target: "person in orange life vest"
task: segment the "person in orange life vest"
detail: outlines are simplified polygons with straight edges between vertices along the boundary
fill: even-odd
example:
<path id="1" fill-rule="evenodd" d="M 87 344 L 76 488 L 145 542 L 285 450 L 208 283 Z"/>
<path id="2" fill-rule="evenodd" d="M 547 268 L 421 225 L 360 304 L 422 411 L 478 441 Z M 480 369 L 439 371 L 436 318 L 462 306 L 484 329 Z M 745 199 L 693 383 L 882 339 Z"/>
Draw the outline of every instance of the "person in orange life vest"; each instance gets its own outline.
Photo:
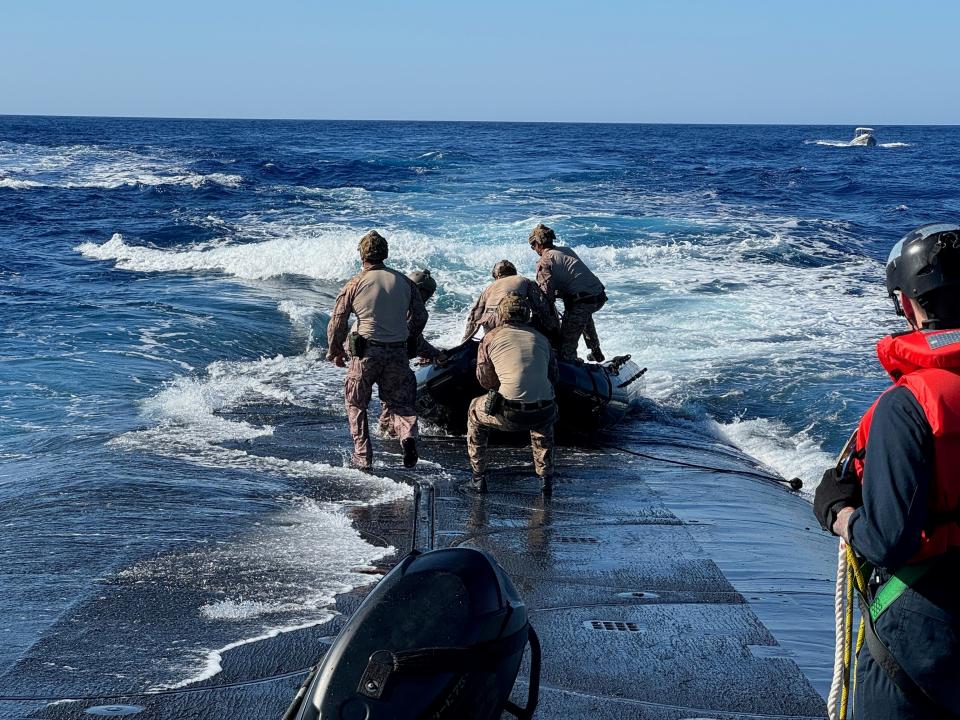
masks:
<path id="1" fill-rule="evenodd" d="M 895 382 L 865 413 L 852 440 L 850 459 L 841 466 L 827 471 L 816 491 L 814 511 L 823 527 L 841 537 L 873 567 L 870 602 L 876 609 L 867 625 L 867 642 L 858 655 L 854 704 L 856 718 L 960 718 L 960 596 L 954 588 L 960 569 L 960 226 L 942 223 L 922 226 L 908 234 L 894 246 L 886 267 L 887 288 L 899 315 L 904 315 L 911 330 L 882 338 L 877 347 L 879 360 Z"/>

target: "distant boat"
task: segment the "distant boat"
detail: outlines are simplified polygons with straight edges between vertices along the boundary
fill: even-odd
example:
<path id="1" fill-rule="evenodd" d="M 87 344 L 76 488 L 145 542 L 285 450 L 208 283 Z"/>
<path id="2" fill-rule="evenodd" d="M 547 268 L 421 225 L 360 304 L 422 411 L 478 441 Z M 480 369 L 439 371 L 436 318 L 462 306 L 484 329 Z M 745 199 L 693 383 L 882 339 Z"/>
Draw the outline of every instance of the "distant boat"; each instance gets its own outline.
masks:
<path id="1" fill-rule="evenodd" d="M 854 138 L 849 143 L 850 146 L 876 146 L 877 142 L 873 134 L 874 130 L 868 127 L 856 127 Z"/>

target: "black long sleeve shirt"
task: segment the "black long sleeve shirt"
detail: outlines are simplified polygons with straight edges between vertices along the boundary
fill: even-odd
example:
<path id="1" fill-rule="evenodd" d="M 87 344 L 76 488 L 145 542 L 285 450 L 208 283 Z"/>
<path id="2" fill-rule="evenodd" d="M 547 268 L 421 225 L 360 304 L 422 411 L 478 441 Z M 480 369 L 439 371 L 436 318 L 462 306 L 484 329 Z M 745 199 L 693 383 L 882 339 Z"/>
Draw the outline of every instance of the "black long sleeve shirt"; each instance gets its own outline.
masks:
<path id="1" fill-rule="evenodd" d="M 848 526 L 851 545 L 870 562 L 891 571 L 897 570 L 919 549 L 921 534 L 928 517 L 928 499 L 934 476 L 933 433 L 922 408 L 913 394 L 906 387 L 896 387 L 885 393 L 878 401 L 870 427 L 864 464 L 863 505 L 852 513 Z"/>

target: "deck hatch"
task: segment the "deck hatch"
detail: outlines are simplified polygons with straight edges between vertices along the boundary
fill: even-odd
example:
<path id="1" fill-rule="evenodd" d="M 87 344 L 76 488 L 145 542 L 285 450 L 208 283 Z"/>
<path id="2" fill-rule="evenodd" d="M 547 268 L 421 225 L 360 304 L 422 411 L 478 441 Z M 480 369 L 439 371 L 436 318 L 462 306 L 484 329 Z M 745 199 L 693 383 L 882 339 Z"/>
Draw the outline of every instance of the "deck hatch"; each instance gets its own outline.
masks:
<path id="1" fill-rule="evenodd" d="M 596 537 L 584 536 L 557 536 L 552 539 L 557 543 L 578 544 L 599 544 L 600 540 Z"/>
<path id="2" fill-rule="evenodd" d="M 603 631 L 630 632 L 640 632 L 640 627 L 636 622 L 614 621 L 593 620 L 584 622 L 584 626 L 589 629 Z"/>

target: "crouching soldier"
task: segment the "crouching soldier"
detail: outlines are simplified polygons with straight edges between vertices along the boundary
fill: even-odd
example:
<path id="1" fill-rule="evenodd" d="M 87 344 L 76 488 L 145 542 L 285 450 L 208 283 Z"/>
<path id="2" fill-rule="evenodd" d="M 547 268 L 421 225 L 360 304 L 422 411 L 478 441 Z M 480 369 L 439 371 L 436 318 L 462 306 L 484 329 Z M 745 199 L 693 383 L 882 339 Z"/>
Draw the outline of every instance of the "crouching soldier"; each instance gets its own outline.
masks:
<path id="1" fill-rule="evenodd" d="M 446 366 L 447 356 L 445 352 L 437 348 L 427 341 L 421 332 L 415 340 L 416 347 L 408 347 L 408 355 L 412 351 L 418 359 L 419 365 L 426 365 L 434 363 L 441 367 Z M 428 269 L 409 272 L 407 276 L 417 288 L 425 305 L 435 292 L 438 285 Z M 379 429 L 382 437 L 396 438 L 396 422 L 390 407 L 384 402 L 379 422 Z"/>
<path id="2" fill-rule="evenodd" d="M 557 416 L 553 386 L 558 376 L 556 358 L 546 337 L 530 326 L 531 311 L 527 299 L 511 293 L 499 301 L 497 309 L 500 325 L 485 335 L 478 349 L 477 378 L 489 394 L 473 399 L 468 410 L 467 443 L 473 478 L 469 488 L 481 493 L 487 491 L 486 471 L 487 465 L 486 454 L 490 430 L 530 433 L 535 470 L 544 494 L 552 493 L 554 466 L 554 425 Z"/>
<path id="3" fill-rule="evenodd" d="M 421 365 L 429 364 L 433 362 L 441 367 L 445 366 L 447 359 L 446 353 L 429 343 L 421 333 L 416 340 L 415 354 Z M 437 288 L 437 283 L 428 269 L 409 272 L 407 276 L 416 286 L 425 305 L 432 298 Z"/>
<path id="4" fill-rule="evenodd" d="M 358 247 L 363 269 L 347 283 L 338 295 L 328 328 L 328 359 L 340 367 L 345 367 L 347 357 L 344 347 L 348 334 L 348 323 L 351 312 L 357 316 L 356 330 L 350 333 L 350 364 L 344 387 L 347 415 L 354 446 L 352 464 L 366 470 L 372 463 L 372 448 L 369 435 L 367 411 L 374 383 L 378 386 L 380 400 L 390 412 L 396 437 L 400 438 L 404 467 L 413 467 L 417 462 L 416 380 L 409 364 L 408 348 L 421 334 L 428 317 L 422 298 L 415 285 L 408 277 L 382 264 L 388 255 L 388 242 L 374 230 L 361 239 Z"/>
<path id="5" fill-rule="evenodd" d="M 557 337 L 559 332 L 559 323 L 552 304 L 548 304 L 542 292 L 536 283 L 517 273 L 516 267 L 508 260 L 502 260 L 493 265 L 492 274 L 493 281 L 481 294 L 471 308 L 466 325 L 462 342 L 466 342 L 475 335 L 481 326 L 487 333 L 500 324 L 497 309 L 500 301 L 508 294 L 515 294 L 525 298 L 529 302 L 533 318 L 533 325 L 550 338 Z"/>

